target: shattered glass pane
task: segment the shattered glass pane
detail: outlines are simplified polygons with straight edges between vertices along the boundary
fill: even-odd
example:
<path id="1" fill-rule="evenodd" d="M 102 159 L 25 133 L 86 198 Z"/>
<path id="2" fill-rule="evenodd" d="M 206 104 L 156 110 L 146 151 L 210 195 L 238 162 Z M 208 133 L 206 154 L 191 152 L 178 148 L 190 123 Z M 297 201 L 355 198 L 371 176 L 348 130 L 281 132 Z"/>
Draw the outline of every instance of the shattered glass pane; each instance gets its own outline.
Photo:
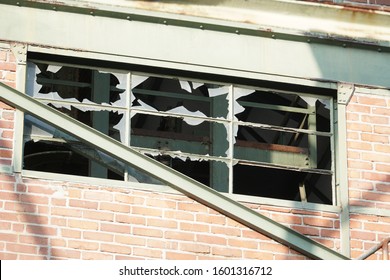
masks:
<path id="1" fill-rule="evenodd" d="M 158 116 L 138 113 L 132 117 L 131 122 L 131 146 L 153 149 L 165 152 L 172 151 L 202 155 L 221 156 L 226 156 L 225 152 L 228 146 L 227 139 L 227 132 L 224 124 L 205 121 L 200 122 L 198 125 L 189 124 L 189 119 L 169 116 Z M 212 146 L 219 145 L 219 150 Z M 193 122 L 197 121 L 195 118 Z"/>
<path id="2" fill-rule="evenodd" d="M 61 102 L 89 104 L 90 105 L 118 105 L 120 100 L 126 97 L 120 94 L 126 90 L 126 79 L 123 78 L 123 74 L 117 73 L 101 73 L 96 70 L 64 66 L 58 66 L 40 63 L 36 63 L 28 62 L 27 82 L 28 88 L 28 94 L 36 98 L 55 100 Z M 100 80 L 105 80 L 107 83 L 104 88 L 107 92 L 103 98 L 95 93 L 100 90 L 95 87 L 99 84 Z M 120 102 L 124 104 L 125 102 Z"/>
<path id="3" fill-rule="evenodd" d="M 300 184 L 304 184 L 308 202 L 317 203 L 332 204 L 332 194 L 331 181 L 332 177 L 329 175 L 317 174 L 313 174 L 297 171 L 246 165 L 238 164 L 233 167 L 233 193 L 247 195 L 289 200 L 301 201 L 299 190 Z"/>
<path id="4" fill-rule="evenodd" d="M 223 87 L 215 85 L 203 84 L 187 81 L 183 81 L 176 79 L 156 77 L 149 77 L 142 79 L 142 76 L 133 76 L 132 83 L 132 108 L 149 111 L 167 112 L 190 116 L 205 117 L 226 117 L 227 113 L 227 102 L 226 98 L 229 90 L 228 87 Z M 225 104 L 218 104 L 224 106 L 225 114 L 217 114 L 213 113 L 214 100 L 221 96 L 225 97 Z M 219 102 L 222 99 L 218 98 Z"/>
<path id="5" fill-rule="evenodd" d="M 26 115 L 24 153 L 23 161 L 24 169 L 31 170 L 74 175 L 86 176 L 144 183 L 162 184 L 160 181 L 141 171 L 133 167 L 129 166 L 99 150 L 90 146 L 60 130 L 53 127 L 29 115 Z"/>

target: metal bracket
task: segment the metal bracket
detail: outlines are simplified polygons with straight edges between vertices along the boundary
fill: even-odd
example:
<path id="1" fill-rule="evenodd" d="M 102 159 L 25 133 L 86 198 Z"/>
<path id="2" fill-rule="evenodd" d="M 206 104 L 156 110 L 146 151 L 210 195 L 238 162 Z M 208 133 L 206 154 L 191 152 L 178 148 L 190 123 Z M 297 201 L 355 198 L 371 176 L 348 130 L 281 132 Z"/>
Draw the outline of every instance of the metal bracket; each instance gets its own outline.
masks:
<path id="1" fill-rule="evenodd" d="M 11 44 L 11 49 L 13 53 L 16 58 L 18 64 L 26 64 L 27 56 L 27 45 L 23 44 L 22 44 L 15 43 Z"/>
<path id="2" fill-rule="evenodd" d="M 340 104 L 347 105 L 349 102 L 355 90 L 354 84 L 343 83 L 339 83 L 338 86 L 338 94 L 337 98 L 338 104 Z"/>

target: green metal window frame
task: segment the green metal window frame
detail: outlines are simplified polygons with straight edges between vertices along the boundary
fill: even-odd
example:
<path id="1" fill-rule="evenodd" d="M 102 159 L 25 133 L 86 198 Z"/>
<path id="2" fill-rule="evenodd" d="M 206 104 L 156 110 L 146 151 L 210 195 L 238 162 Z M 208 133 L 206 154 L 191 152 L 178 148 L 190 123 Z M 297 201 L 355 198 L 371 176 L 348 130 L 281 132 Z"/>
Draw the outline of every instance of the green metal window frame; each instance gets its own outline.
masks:
<path id="1" fill-rule="evenodd" d="M 332 175 L 332 205 L 324 205 L 316 203 L 309 203 L 303 200 L 301 202 L 293 201 L 289 201 L 272 198 L 250 197 L 233 193 L 233 188 L 232 171 L 233 165 L 237 163 L 237 159 L 233 156 L 233 147 L 235 140 L 233 132 L 235 126 L 244 125 L 248 125 L 261 128 L 268 128 L 268 125 L 252 123 L 246 123 L 239 120 L 235 119 L 233 105 L 236 100 L 232 100 L 235 89 L 244 87 L 240 85 L 217 83 L 228 88 L 227 95 L 229 99 L 229 106 L 226 119 L 205 117 L 201 117 L 192 115 L 179 115 L 175 113 L 170 113 L 152 112 L 141 109 L 131 109 L 130 103 L 131 87 L 131 75 L 140 75 L 151 76 L 149 74 L 120 70 L 122 71 L 107 69 L 90 68 L 92 69 L 101 70 L 105 72 L 119 72 L 127 76 L 127 88 L 125 89 L 127 96 L 127 102 L 126 107 L 119 108 L 115 107 L 96 105 L 98 107 L 115 110 L 122 110 L 127 121 L 130 115 L 136 113 L 152 114 L 159 116 L 167 116 L 175 118 L 186 118 L 223 124 L 228 128 L 229 147 L 225 158 L 204 155 L 184 154 L 184 156 L 193 157 L 197 157 L 203 160 L 215 160 L 226 163 L 229 169 L 228 174 L 229 178 L 227 188 L 219 190 L 242 201 L 248 201 L 292 207 L 315 209 L 324 210 L 339 211 L 335 179 L 334 146 L 334 133 L 333 124 L 335 123 L 334 118 L 333 99 L 332 97 L 313 95 L 306 95 L 307 97 L 316 98 L 320 97 L 328 100 L 330 105 L 330 116 L 331 128 L 330 132 L 321 132 L 315 131 L 315 127 L 310 129 L 288 129 L 288 131 L 296 133 L 307 133 L 309 137 L 316 137 L 317 135 L 330 137 L 332 158 L 332 166 L 331 170 L 317 170 L 314 168 L 306 168 L 315 173 L 322 173 Z M 290 112 L 308 113 L 307 115 L 313 114 L 312 109 L 308 109 L 284 106 L 276 106 L 258 103 L 252 103 L 244 101 L 239 101 L 238 104 L 242 106 L 250 106 L 259 108 L 274 109 Z M 130 145 L 130 124 L 126 123 L 125 137 L 122 142 L 127 145 Z M 275 89 L 252 87 L 245 89 L 274 91 Z M 263 164 L 257 162 L 245 161 L 245 164 L 262 166 Z M 270 128 L 278 131 L 285 131 L 285 127 L 275 127 Z M 141 152 L 145 153 L 151 152 L 142 148 L 132 147 Z M 300 94 L 296 92 L 279 90 L 277 91 L 289 94 Z M 291 168 L 291 166 L 276 165 L 271 167 L 284 168 Z M 171 156 L 178 156 L 177 152 L 165 152 Z M 167 96 L 176 97 L 175 93 L 168 93 L 162 93 Z M 183 78 L 160 75 L 163 78 L 170 78 L 181 79 Z M 189 96 L 189 98 L 202 100 L 202 97 Z M 85 65 L 72 65 L 78 67 L 91 68 Z M 197 82 L 208 83 L 214 83 L 209 81 L 193 81 Z M 152 92 L 142 92 L 145 94 L 157 94 Z M 47 103 L 51 100 L 40 99 Z M 300 167 L 295 170 L 307 170 Z M 300 187 L 301 194 L 304 189 Z M 55 101 L 59 103 L 66 101 Z M 183 157 L 183 152 L 179 154 Z"/>

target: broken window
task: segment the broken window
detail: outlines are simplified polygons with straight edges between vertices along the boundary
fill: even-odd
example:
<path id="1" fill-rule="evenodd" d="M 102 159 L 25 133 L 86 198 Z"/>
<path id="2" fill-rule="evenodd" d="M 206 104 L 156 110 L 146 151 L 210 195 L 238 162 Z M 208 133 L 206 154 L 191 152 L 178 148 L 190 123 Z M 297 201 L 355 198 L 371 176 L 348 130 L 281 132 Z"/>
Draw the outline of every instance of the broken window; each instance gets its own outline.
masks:
<path id="1" fill-rule="evenodd" d="M 219 191 L 235 194 L 329 204 L 335 204 L 334 183 L 332 97 L 268 88 L 246 88 L 227 83 L 225 84 L 127 72 L 107 72 L 91 69 L 66 66 L 56 66 L 46 63 L 30 62 L 28 66 L 28 94 L 111 137 Z M 103 154 L 65 136 L 31 117 L 26 117 L 24 163 L 24 169 L 134 181 L 156 184 L 160 182 L 136 170 L 131 169 Z"/>

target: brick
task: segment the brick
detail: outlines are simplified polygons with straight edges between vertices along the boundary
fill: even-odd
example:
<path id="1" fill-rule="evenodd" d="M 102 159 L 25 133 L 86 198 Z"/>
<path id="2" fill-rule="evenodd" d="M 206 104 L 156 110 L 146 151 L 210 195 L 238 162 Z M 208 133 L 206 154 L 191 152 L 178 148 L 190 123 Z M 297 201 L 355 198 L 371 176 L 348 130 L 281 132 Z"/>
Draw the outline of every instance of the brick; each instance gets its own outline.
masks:
<path id="1" fill-rule="evenodd" d="M 120 223 L 135 224 L 142 225 L 146 225 L 146 218 L 144 217 L 136 216 L 132 215 L 116 214 L 115 217 L 115 222 Z"/>
<path id="2" fill-rule="evenodd" d="M 162 259 L 163 255 L 163 254 L 161 250 L 157 250 L 148 248 L 142 248 L 136 247 L 134 248 L 133 249 L 133 254 L 136 256 L 140 256 L 149 258 Z"/>
<path id="3" fill-rule="evenodd" d="M 13 129 L 14 127 L 14 121 L 4 120 L 5 119 L 0 119 L 0 128 L 7 129 Z"/>
<path id="4" fill-rule="evenodd" d="M 130 245 L 141 246 L 145 246 L 146 244 L 147 239 L 142 237 L 137 237 L 130 235 L 115 235 L 115 242 L 118 243 Z"/>
<path id="5" fill-rule="evenodd" d="M 0 183 L 0 189 L 1 191 L 5 191 L 14 192 L 14 185 L 13 183 L 1 182 Z M 3 199 L 3 198 L 1 195 L 0 197 Z"/>
<path id="6" fill-rule="evenodd" d="M 211 228 L 210 232 L 214 234 L 220 234 L 232 236 L 241 236 L 241 229 L 237 228 L 228 227 L 218 226 L 211 226 Z M 203 231 L 207 232 L 206 227 Z M 190 231 L 190 228 L 189 229 Z"/>
<path id="7" fill-rule="evenodd" d="M 390 157 L 388 155 L 384 155 L 377 153 L 362 152 L 362 159 L 365 160 L 369 161 L 376 162 L 390 163 Z"/>
<path id="8" fill-rule="evenodd" d="M 130 229 L 132 228 L 128 225 L 118 225 L 110 223 L 101 223 L 100 228 L 101 231 L 108 232 L 119 233 L 123 233 L 130 234 Z"/>
<path id="9" fill-rule="evenodd" d="M 1 252 L 0 253 L 0 260 L 17 260 L 18 258 L 18 254 L 9 253 Z"/>
<path id="10" fill-rule="evenodd" d="M 19 221 L 19 216 L 15 213 L 4 212 L 0 212 L 0 219 L 2 222 L 5 221 Z"/>
<path id="11" fill-rule="evenodd" d="M 13 142 L 10 140 L 8 140 L 0 139 L 0 148 L 12 149 L 13 147 Z"/>
<path id="12" fill-rule="evenodd" d="M 97 209 L 98 207 L 98 202 L 92 201 L 79 200 L 75 199 L 70 199 L 69 202 L 69 206 L 78 208 L 93 209 Z"/>
<path id="13" fill-rule="evenodd" d="M 115 201 L 127 204 L 136 204 L 140 205 L 144 204 L 145 200 L 145 198 L 137 196 L 134 196 L 130 194 L 116 194 L 115 197 Z"/>
<path id="14" fill-rule="evenodd" d="M 374 184 L 371 182 L 356 180 L 349 180 L 349 188 L 352 189 L 370 190 L 373 190 L 374 188 Z"/>
<path id="15" fill-rule="evenodd" d="M 82 197 L 82 193 L 80 189 L 69 189 L 68 192 L 68 196 L 71 198 L 80 198 Z"/>
<path id="16" fill-rule="evenodd" d="M 0 233 L 0 241 L 13 242 L 17 242 L 17 235 L 9 233 Z"/>
<path id="17" fill-rule="evenodd" d="M 9 192 L 9 191 L 6 192 L 0 191 L 0 197 L 2 200 L 15 201 L 19 201 L 20 199 L 20 195 L 13 192 Z"/>
<path id="18" fill-rule="evenodd" d="M 360 115 L 355 113 L 347 112 L 347 120 L 350 121 L 359 121 L 360 119 Z"/>
<path id="19" fill-rule="evenodd" d="M 375 125 L 374 128 L 374 133 L 389 135 L 390 135 L 390 126 L 383 126 Z"/>
<path id="20" fill-rule="evenodd" d="M 68 243 L 68 247 L 81 250 L 97 250 L 99 247 L 99 243 L 95 242 L 82 241 L 76 240 L 69 240 Z"/>
<path id="21" fill-rule="evenodd" d="M 360 138 L 360 134 L 357 132 L 347 132 L 347 139 L 352 140 L 359 140 Z"/>
<path id="22" fill-rule="evenodd" d="M 374 144 L 374 149 L 375 151 L 385 153 L 390 154 L 390 145 L 388 145 L 376 144 L 375 146 Z"/>
<path id="23" fill-rule="evenodd" d="M 98 224 L 99 223 L 90 221 L 82 220 L 69 219 L 68 222 L 69 227 L 74 228 L 85 229 L 87 229 L 92 230 L 90 229 L 97 230 L 98 228 Z"/>
<path id="24" fill-rule="evenodd" d="M 299 226 L 293 225 L 291 228 L 298 232 L 307 236 L 319 236 L 320 234 L 320 230 L 317 228 L 305 226 Z"/>
<path id="25" fill-rule="evenodd" d="M 5 210 L 15 211 L 18 212 L 22 212 L 33 213 L 37 212 L 37 206 L 33 204 L 20 203 L 10 202 L 6 202 L 5 205 Z"/>
<path id="26" fill-rule="evenodd" d="M 364 223 L 364 229 L 367 230 L 377 232 L 384 232 L 386 233 L 390 232 L 390 224 L 378 223 L 370 223 L 366 222 L 368 223 Z"/>
<path id="27" fill-rule="evenodd" d="M 181 251 L 191 252 L 193 253 L 206 254 L 210 253 L 210 246 L 206 245 L 199 244 L 195 243 L 180 243 L 179 247 Z"/>
<path id="28" fill-rule="evenodd" d="M 198 242 L 211 244 L 220 245 L 227 245 L 227 238 L 214 235 L 202 234 L 197 234 L 196 237 L 196 241 Z"/>
<path id="29" fill-rule="evenodd" d="M 11 224 L 10 222 L 6 222 L 0 218 L 1 222 L 0 223 L 0 231 L 4 231 L 11 230 Z"/>
<path id="30" fill-rule="evenodd" d="M 388 144 L 389 142 L 389 137 L 385 135 L 379 134 L 366 133 L 362 133 L 360 136 L 362 141 L 366 141 L 374 143 L 379 143 Z"/>
<path id="31" fill-rule="evenodd" d="M 75 250 L 59 248 L 51 248 L 51 255 L 55 257 L 67 259 L 80 259 L 81 255 L 81 254 L 80 250 Z"/>
<path id="32" fill-rule="evenodd" d="M 226 223 L 226 217 L 221 215 L 217 216 L 218 215 L 202 214 L 197 214 L 196 217 L 196 221 L 208 224 L 212 224 L 225 225 Z"/>
<path id="33" fill-rule="evenodd" d="M 232 247 L 244 248 L 251 249 L 258 249 L 259 242 L 255 241 L 248 240 L 242 239 L 228 239 L 228 245 Z"/>
<path id="34" fill-rule="evenodd" d="M 130 207 L 129 205 L 114 203 L 105 202 L 101 202 L 99 208 L 101 210 L 106 210 L 115 212 L 128 213 L 130 212 Z"/>
<path id="35" fill-rule="evenodd" d="M 132 206 L 131 209 L 131 213 L 136 215 L 151 216 L 158 217 L 162 217 L 163 215 L 163 209 L 145 207 L 141 206 Z"/>
<path id="36" fill-rule="evenodd" d="M 382 106 L 386 106 L 386 100 L 384 98 L 368 97 L 364 96 L 361 96 L 357 99 L 359 100 L 359 104 L 370 105 Z"/>
<path id="37" fill-rule="evenodd" d="M 27 233 L 37 234 L 38 235 L 53 236 L 57 234 L 57 229 L 53 227 L 43 226 L 27 225 L 26 228 Z"/>
<path id="38" fill-rule="evenodd" d="M 390 110 L 388 108 L 374 107 L 372 109 L 372 113 L 375 114 L 385 116 L 390 116 Z"/>
<path id="39" fill-rule="evenodd" d="M 348 112 L 352 112 L 365 113 L 370 113 L 371 111 L 371 107 L 369 106 L 354 104 L 349 104 L 347 107 Z"/>
<path id="40" fill-rule="evenodd" d="M 48 221 L 48 217 L 46 216 L 30 214 L 24 214 L 19 216 L 19 220 L 24 223 L 34 224 L 47 225 L 49 220 Z"/>
<path id="41" fill-rule="evenodd" d="M 212 255 L 228 257 L 238 258 L 242 258 L 242 250 L 225 247 L 212 247 L 212 251 L 211 253 Z"/>
<path id="42" fill-rule="evenodd" d="M 320 217 L 314 218 L 308 217 L 304 217 L 303 219 L 303 223 L 307 225 L 313 226 L 324 227 L 332 228 L 333 226 L 333 220 L 324 219 L 318 218 Z"/>
<path id="43" fill-rule="evenodd" d="M 376 234 L 371 232 L 362 231 L 352 230 L 351 233 L 351 238 L 353 239 L 364 240 L 368 240 L 375 241 L 376 239 Z"/>
<path id="44" fill-rule="evenodd" d="M 84 231 L 82 234 L 84 239 L 100 241 L 112 242 L 114 238 L 114 235 L 112 234 L 99 232 L 97 231 Z"/>
<path id="45" fill-rule="evenodd" d="M 103 243 L 102 245 L 101 243 L 101 249 L 99 249 L 103 252 L 115 253 L 124 254 L 131 254 L 131 251 L 132 253 L 131 247 L 122 245 L 116 245 Z"/>
<path id="46" fill-rule="evenodd" d="M 325 237 L 339 239 L 340 237 L 340 231 L 338 230 L 322 229 L 321 230 L 321 237 Z"/>
<path id="47" fill-rule="evenodd" d="M 361 119 L 364 123 L 365 122 L 373 124 L 387 124 L 389 123 L 389 119 L 388 117 L 380 116 L 366 115 L 362 115 Z"/>
<path id="48" fill-rule="evenodd" d="M 166 231 L 164 234 L 164 238 L 169 239 L 187 241 L 195 241 L 195 234 L 191 232 L 172 231 L 171 231 Z"/>
<path id="49" fill-rule="evenodd" d="M 39 204 L 48 204 L 49 200 L 50 199 L 46 196 L 43 196 L 27 194 L 22 194 L 20 197 L 20 201 L 28 203 Z"/>
<path id="50" fill-rule="evenodd" d="M 242 237 L 246 238 L 250 238 L 258 240 L 269 240 L 271 239 L 262 234 L 258 232 L 254 231 L 250 229 L 245 229 L 243 230 L 242 231 Z"/>
<path id="51" fill-rule="evenodd" d="M 178 228 L 178 222 L 173 220 L 167 220 L 156 218 L 148 218 L 146 224 L 148 226 L 153 227 L 168 228 L 175 229 L 173 228 Z"/>
<path id="52" fill-rule="evenodd" d="M 37 249 L 38 247 L 33 245 L 17 244 L 11 243 L 7 243 L 6 246 L 6 250 L 12 252 L 20 253 L 35 254 L 37 253 Z"/>
<path id="53" fill-rule="evenodd" d="M 50 238 L 50 242 L 49 242 L 51 247 L 66 247 L 66 239 L 60 238 Z"/>
<path id="54" fill-rule="evenodd" d="M 201 204 L 197 203 L 179 202 L 178 203 L 178 210 L 181 210 L 193 212 L 202 212 L 207 213 L 207 207 Z"/>
<path id="55" fill-rule="evenodd" d="M 260 244 L 260 249 L 263 251 L 267 251 L 275 253 L 281 253 L 288 254 L 289 252 L 289 248 L 285 246 L 280 244 L 268 243 L 265 242 Z"/>
<path id="56" fill-rule="evenodd" d="M 114 219 L 114 213 L 105 212 L 99 211 L 92 211 L 84 210 L 82 213 L 82 217 L 86 219 L 98 220 L 103 221 L 107 221 L 112 222 Z"/>
<path id="57" fill-rule="evenodd" d="M 179 226 L 181 228 L 179 229 L 184 231 L 199 232 L 209 232 L 210 228 L 209 225 L 203 224 L 198 224 L 185 222 L 181 222 Z"/>
<path id="58" fill-rule="evenodd" d="M 106 201 L 110 202 L 113 201 L 113 194 L 107 192 L 89 191 L 89 190 L 84 192 L 84 198 L 87 199 L 101 201 Z"/>
<path id="59" fill-rule="evenodd" d="M 147 244 L 146 242 L 147 247 L 152 248 L 156 248 L 170 250 L 178 250 L 178 242 L 174 241 L 169 241 L 158 239 L 147 239 Z"/>
<path id="60" fill-rule="evenodd" d="M 335 247 L 335 243 L 334 240 L 321 238 L 314 238 L 312 239 L 324 245 L 329 248 L 333 248 Z"/>
<path id="61" fill-rule="evenodd" d="M 166 256 L 165 256 L 167 260 L 197 260 L 196 255 L 192 254 L 183 253 L 175 252 L 166 252 Z"/>
<path id="62" fill-rule="evenodd" d="M 362 178 L 367 180 L 376 181 L 386 182 L 387 181 L 387 177 L 388 175 L 383 173 L 365 172 L 363 172 L 362 175 L 363 175 Z"/>
<path id="63" fill-rule="evenodd" d="M 302 224 L 302 218 L 298 216 L 294 215 L 285 215 L 273 213 L 271 216 L 272 220 L 273 220 L 280 223 L 289 224 Z"/>
<path id="64" fill-rule="evenodd" d="M 156 198 L 158 199 L 147 199 L 146 202 L 146 206 L 157 207 L 157 208 L 172 209 L 176 209 L 176 202 L 174 201 L 172 201 L 160 199 Z"/>
<path id="65" fill-rule="evenodd" d="M 86 260 L 113 260 L 113 255 L 111 254 L 102 253 L 92 252 L 82 252 L 81 255 L 81 259 Z"/>
<path id="66" fill-rule="evenodd" d="M 140 236 L 155 237 L 159 237 L 157 238 L 163 237 L 163 231 L 158 229 L 145 228 L 139 227 L 133 227 L 132 232 L 135 235 Z"/>
<path id="67" fill-rule="evenodd" d="M 2 138 L 9 139 L 13 139 L 14 137 L 14 133 L 15 132 L 11 131 L 4 130 L 1 135 Z"/>
<path id="68" fill-rule="evenodd" d="M 18 233 L 25 233 L 25 225 L 23 224 L 12 224 L 12 231 Z"/>
<path id="69" fill-rule="evenodd" d="M 385 202 L 390 202 L 390 193 L 388 194 L 379 193 L 369 192 L 363 192 L 362 194 L 362 198 L 366 200 L 378 201 Z"/>
<path id="70" fill-rule="evenodd" d="M 375 189 L 378 191 L 382 192 L 386 192 L 390 193 L 390 184 L 376 184 Z"/>
<path id="71" fill-rule="evenodd" d="M 51 210 L 51 214 L 57 216 L 74 217 L 82 217 L 82 211 L 77 209 L 71 209 L 68 207 L 52 207 Z"/>
<path id="72" fill-rule="evenodd" d="M 347 126 L 347 130 L 355 131 L 366 132 L 372 132 L 372 126 L 367 124 L 359 123 L 348 123 Z"/>
<path id="73" fill-rule="evenodd" d="M 0 62 L 0 69 L 2 69 L 4 71 L 14 71 L 15 73 L 16 69 L 16 63 L 4 62 Z"/>
<path id="74" fill-rule="evenodd" d="M 352 141 L 348 141 L 347 145 L 348 147 L 348 149 L 359 150 L 365 150 L 370 151 L 372 150 L 372 146 L 371 143 L 365 142 Z"/>
<path id="75" fill-rule="evenodd" d="M 66 206 L 67 200 L 62 198 L 53 198 L 52 196 L 51 200 L 50 205 L 59 206 Z"/>
<path id="76" fill-rule="evenodd" d="M 183 211 L 176 210 L 176 211 L 165 210 L 163 215 L 164 217 L 165 218 L 177 220 L 188 221 L 194 221 L 195 219 L 195 215 L 192 213 L 187 212 Z"/>
<path id="77" fill-rule="evenodd" d="M 19 260 L 47 260 L 48 257 L 44 255 L 45 256 L 35 255 L 29 255 L 19 254 Z"/>

